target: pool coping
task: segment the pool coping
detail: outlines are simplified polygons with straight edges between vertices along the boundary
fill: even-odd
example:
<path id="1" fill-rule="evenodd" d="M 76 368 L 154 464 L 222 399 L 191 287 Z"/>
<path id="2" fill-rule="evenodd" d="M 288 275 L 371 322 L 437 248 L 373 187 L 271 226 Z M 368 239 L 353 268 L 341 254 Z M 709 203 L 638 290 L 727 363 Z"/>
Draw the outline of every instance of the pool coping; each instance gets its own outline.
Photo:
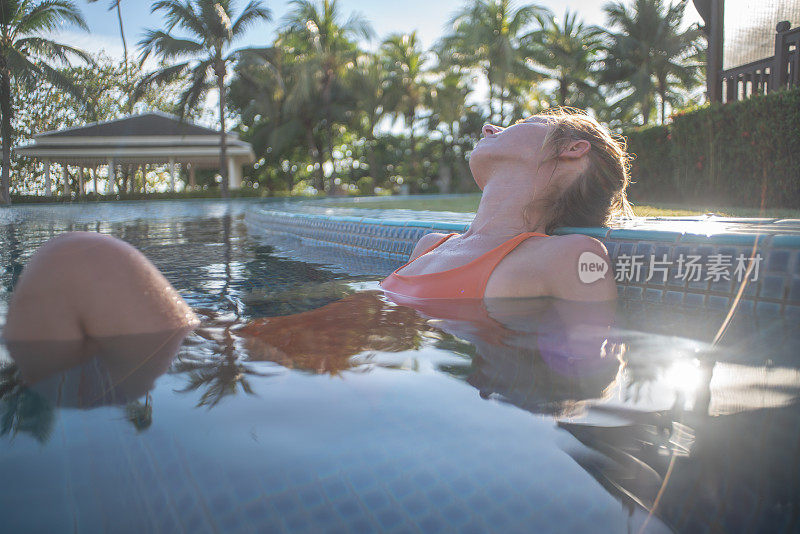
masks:
<path id="1" fill-rule="evenodd" d="M 688 231 L 658 230 L 649 228 L 623 227 L 559 227 L 552 233 L 555 235 L 582 234 L 600 239 L 627 240 L 645 240 L 673 244 L 701 244 L 773 247 L 800 249 L 800 234 L 788 234 L 781 230 L 783 225 L 794 224 L 800 232 L 800 219 L 728 218 L 705 218 L 701 217 L 647 217 L 636 219 L 637 222 L 696 222 L 700 223 L 709 222 L 754 224 L 763 225 L 776 224 L 775 231 L 738 232 L 728 230 L 707 234 Z M 260 209 L 262 213 L 285 217 L 353 223 L 419 228 L 452 232 L 465 232 L 471 223 L 462 223 L 405 219 L 391 219 L 362 216 L 335 215 L 304 212 L 293 212 L 280 210 Z"/>
<path id="2" fill-rule="evenodd" d="M 754 262 L 757 269 L 742 296 L 739 308 L 753 314 L 784 314 L 788 317 L 800 317 L 800 235 L 780 233 L 781 225 L 777 225 L 774 231 L 742 232 L 725 231 L 709 235 L 698 232 L 627 228 L 587 227 L 562 227 L 554 231 L 553 235 L 584 234 L 600 240 L 606 248 L 614 270 L 618 296 L 631 301 L 658 302 L 713 309 L 723 309 L 735 299 L 738 286 L 732 275 L 728 278 L 689 278 L 674 266 L 690 258 L 697 258 L 706 267 L 724 257 L 740 266 L 742 262 Z M 255 231 L 299 239 L 303 246 L 333 247 L 345 254 L 379 258 L 402 264 L 407 260 L 416 243 L 423 235 L 434 232 L 465 232 L 471 223 L 397 219 L 275 210 L 262 208 L 245 212 L 245 220 Z M 663 280 L 649 276 L 644 279 L 637 269 L 635 277 L 616 279 L 617 269 L 621 264 L 641 262 L 643 274 L 655 273 L 653 263 L 670 262 L 668 270 L 661 269 Z M 672 219 L 658 218 L 663 221 L 708 221 L 705 217 L 692 218 L 681 217 Z M 741 222 L 758 224 L 760 230 L 769 225 L 762 220 Z M 800 224 L 800 220 L 789 220 L 793 224 Z"/>

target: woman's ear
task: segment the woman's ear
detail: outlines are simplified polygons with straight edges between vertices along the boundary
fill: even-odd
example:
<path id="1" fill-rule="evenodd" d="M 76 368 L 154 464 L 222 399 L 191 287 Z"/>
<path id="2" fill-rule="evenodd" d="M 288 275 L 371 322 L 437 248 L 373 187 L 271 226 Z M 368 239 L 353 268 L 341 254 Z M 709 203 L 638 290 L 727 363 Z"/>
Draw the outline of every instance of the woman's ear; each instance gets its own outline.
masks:
<path id="1" fill-rule="evenodd" d="M 576 159 L 580 158 L 589 152 L 592 144 L 585 140 L 575 140 L 567 143 L 559 154 L 559 158 Z"/>

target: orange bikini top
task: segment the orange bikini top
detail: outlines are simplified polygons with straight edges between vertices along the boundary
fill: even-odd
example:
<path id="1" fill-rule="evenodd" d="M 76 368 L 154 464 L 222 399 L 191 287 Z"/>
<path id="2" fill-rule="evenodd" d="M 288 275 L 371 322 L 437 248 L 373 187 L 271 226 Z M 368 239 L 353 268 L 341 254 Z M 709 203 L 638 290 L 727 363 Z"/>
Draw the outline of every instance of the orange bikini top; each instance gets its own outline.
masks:
<path id="1" fill-rule="evenodd" d="M 397 269 L 379 284 L 383 290 L 407 297 L 424 299 L 437 298 L 443 299 L 460 298 L 483 298 L 486 286 L 493 271 L 503 258 L 529 237 L 538 236 L 549 237 L 546 233 L 527 232 L 518 235 L 462 266 L 435 273 L 415 275 L 402 275 L 397 273 L 416 260 L 412 260 Z M 452 233 L 444 237 L 418 257 L 426 255 L 457 233 Z"/>

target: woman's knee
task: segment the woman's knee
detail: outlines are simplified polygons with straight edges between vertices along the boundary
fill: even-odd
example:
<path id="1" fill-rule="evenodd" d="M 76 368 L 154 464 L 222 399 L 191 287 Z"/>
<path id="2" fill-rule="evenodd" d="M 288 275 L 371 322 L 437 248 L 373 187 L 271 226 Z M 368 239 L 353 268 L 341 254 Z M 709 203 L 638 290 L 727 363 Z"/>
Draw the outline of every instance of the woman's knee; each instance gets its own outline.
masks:
<path id="1" fill-rule="evenodd" d="M 58 339 L 80 337 L 97 337 L 161 331 L 179 327 L 193 326 L 198 320 L 172 286 L 143 254 L 124 241 L 105 235 L 88 232 L 72 232 L 57 237 L 44 244 L 31 258 L 24 270 L 12 295 L 4 338 Z"/>

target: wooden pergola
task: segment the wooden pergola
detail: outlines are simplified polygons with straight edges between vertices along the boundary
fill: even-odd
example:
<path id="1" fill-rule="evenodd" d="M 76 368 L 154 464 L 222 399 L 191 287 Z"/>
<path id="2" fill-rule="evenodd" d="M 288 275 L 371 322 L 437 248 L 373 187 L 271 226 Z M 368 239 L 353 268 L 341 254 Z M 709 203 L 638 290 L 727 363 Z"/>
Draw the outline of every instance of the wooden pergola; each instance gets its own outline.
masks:
<path id="1" fill-rule="evenodd" d="M 79 195 L 84 192 L 84 170 L 108 166 L 106 193 L 113 194 L 119 169 L 125 166 L 130 169 L 153 165 L 167 166 L 170 174 L 170 190 L 175 191 L 176 166 L 180 165 L 189 172 L 189 184 L 194 185 L 195 172 L 198 168 L 219 169 L 220 161 L 221 137 L 218 131 L 180 120 L 176 117 L 159 113 L 148 113 L 106 122 L 102 122 L 74 128 L 42 133 L 34 136 L 34 142 L 14 149 L 17 155 L 40 159 L 45 165 L 45 193 L 50 196 L 53 191 L 53 181 L 51 177 L 51 163 L 61 164 L 64 192 L 69 195 L 68 167 L 78 167 Z M 255 161 L 254 153 L 251 145 L 232 133 L 228 133 L 226 139 L 227 164 L 230 189 L 241 188 L 242 178 L 242 167 Z"/>

